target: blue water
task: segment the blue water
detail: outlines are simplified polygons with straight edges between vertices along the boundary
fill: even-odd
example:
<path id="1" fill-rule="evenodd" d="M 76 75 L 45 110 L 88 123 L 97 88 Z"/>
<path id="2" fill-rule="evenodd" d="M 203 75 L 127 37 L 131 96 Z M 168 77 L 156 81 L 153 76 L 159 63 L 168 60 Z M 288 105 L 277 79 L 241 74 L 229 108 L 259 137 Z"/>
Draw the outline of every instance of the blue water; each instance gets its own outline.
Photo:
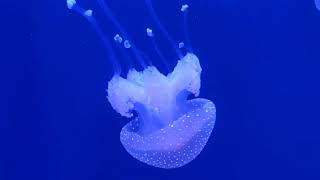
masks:
<path id="1" fill-rule="evenodd" d="M 213 134 L 201 154 L 189 164 L 181 168 L 170 170 L 155 168 L 139 162 L 130 156 L 121 145 L 119 138 L 120 130 L 128 121 L 113 110 L 106 99 L 107 82 L 112 76 L 112 71 L 107 60 L 106 52 L 99 38 L 89 24 L 80 16 L 68 11 L 63 0 L 22 2 L 3 0 L 0 15 L 1 19 L 0 62 L 1 89 L 0 134 L 0 180 L 26 179 L 57 180 L 64 179 L 89 180 L 122 180 L 167 179 L 173 180 L 196 179 L 207 180 L 320 179 L 320 137 L 319 133 L 320 121 L 319 109 L 320 95 L 320 52 L 319 48 L 320 36 L 320 13 L 315 7 L 313 0 L 274 0 L 266 1 L 246 0 L 199 0 L 185 1 L 190 3 L 189 31 L 193 47 L 201 62 L 203 70 L 201 92 L 200 96 L 210 99 L 215 102 L 217 109 L 217 120 Z M 114 11 L 138 47 L 143 50 L 161 70 L 163 68 L 144 32 L 147 25 L 153 23 L 142 0 L 108 0 Z M 179 7 L 179 0 L 154 0 L 155 8 L 160 18 L 174 39 L 179 40 L 183 38 L 183 26 L 181 17 L 177 11 Z M 173 68 L 176 61 L 174 53 L 164 37 L 160 35 L 158 43 Z M 107 35 L 113 36 L 116 30 L 101 12 L 96 15 Z M 97 4 L 88 0 L 77 0 L 85 7 L 97 9 Z M 127 61 L 117 52 L 125 70 Z"/>

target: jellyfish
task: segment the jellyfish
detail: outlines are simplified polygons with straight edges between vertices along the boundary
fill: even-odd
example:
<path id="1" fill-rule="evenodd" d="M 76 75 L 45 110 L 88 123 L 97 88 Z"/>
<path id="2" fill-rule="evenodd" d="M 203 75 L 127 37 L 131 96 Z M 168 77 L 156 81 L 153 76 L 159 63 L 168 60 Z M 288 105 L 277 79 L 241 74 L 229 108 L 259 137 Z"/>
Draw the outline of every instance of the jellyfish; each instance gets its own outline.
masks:
<path id="1" fill-rule="evenodd" d="M 107 98 L 113 109 L 122 116 L 131 119 L 121 130 L 120 135 L 120 141 L 127 152 L 134 158 L 148 165 L 160 168 L 169 169 L 182 167 L 195 159 L 204 148 L 212 133 L 215 124 L 216 116 L 216 109 L 214 103 L 210 100 L 198 97 L 200 92 L 202 69 L 198 58 L 193 52 L 186 27 L 184 27 L 185 38 L 185 42 L 176 43 L 159 20 L 153 8 L 152 0 L 145 0 L 150 15 L 153 19 L 158 30 L 163 33 L 176 53 L 178 60 L 176 65 L 168 74 L 162 73 L 143 56 L 143 52 L 136 47 L 129 37 L 126 31 L 118 21 L 107 3 L 103 0 L 97 0 L 100 7 L 120 32 L 113 36 L 114 43 L 122 46 L 116 46 L 124 53 L 130 50 L 143 70 L 139 71 L 133 68 L 129 69 L 126 77 L 121 76 L 121 67 L 113 50 L 114 46 L 104 34 L 95 19 L 93 10 L 90 9 L 86 10 L 79 6 L 75 0 L 67 0 L 67 7 L 85 17 L 92 25 L 97 32 L 106 48 L 109 60 L 114 70 L 114 75 L 108 83 L 107 92 Z M 154 38 L 154 32 L 152 28 L 146 27 L 146 34 L 150 39 L 161 62 L 167 65 L 167 61 L 162 54 Z M 185 26 L 187 23 L 187 13 L 189 6 L 188 4 L 183 4 L 180 10 L 184 17 Z M 187 49 L 182 53 L 184 48 Z"/>

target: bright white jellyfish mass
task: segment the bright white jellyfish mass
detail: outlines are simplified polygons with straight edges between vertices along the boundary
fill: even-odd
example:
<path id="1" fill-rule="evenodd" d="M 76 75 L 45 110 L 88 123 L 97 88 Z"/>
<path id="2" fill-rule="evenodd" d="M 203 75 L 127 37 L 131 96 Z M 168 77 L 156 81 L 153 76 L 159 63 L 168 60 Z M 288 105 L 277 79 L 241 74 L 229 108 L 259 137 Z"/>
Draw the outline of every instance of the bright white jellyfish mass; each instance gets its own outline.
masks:
<path id="1" fill-rule="evenodd" d="M 201 82 L 200 77 L 202 70 L 198 58 L 192 51 L 191 44 L 187 34 L 187 14 L 189 6 L 188 4 L 181 5 L 180 10 L 183 15 L 184 24 L 185 42 L 176 43 L 159 21 L 153 8 L 151 0 L 146 0 L 146 6 L 155 23 L 155 28 L 166 36 L 179 59 L 174 69 L 166 75 L 158 71 L 156 67 L 148 64 L 141 52 L 129 38 L 121 24 L 117 21 L 108 4 L 103 0 L 97 0 L 100 7 L 119 31 L 114 36 L 106 37 L 98 24 L 94 18 L 94 11 L 90 9 L 86 10 L 79 6 L 75 0 L 67 0 L 67 7 L 83 16 L 90 22 L 101 38 L 108 52 L 108 59 L 113 67 L 114 75 L 108 84 L 107 96 L 112 108 L 125 117 L 133 119 L 123 127 L 120 134 L 120 139 L 127 152 L 136 159 L 151 166 L 162 168 L 177 168 L 186 165 L 198 156 L 206 144 L 211 134 L 214 127 L 216 116 L 216 112 L 215 105 L 209 100 L 201 98 L 187 99 L 189 95 L 199 96 Z M 124 53 L 131 52 L 136 60 L 145 70 L 139 72 L 133 68 L 128 71 L 126 78 L 120 76 L 121 67 L 113 50 L 114 46 L 108 40 L 113 39 L 115 44 L 122 45 L 117 47 Z M 150 39 L 159 58 L 164 65 L 167 65 L 167 61 L 162 54 L 154 38 L 156 35 L 152 28 L 146 26 L 146 34 Z M 137 116 L 132 115 L 135 110 Z"/>

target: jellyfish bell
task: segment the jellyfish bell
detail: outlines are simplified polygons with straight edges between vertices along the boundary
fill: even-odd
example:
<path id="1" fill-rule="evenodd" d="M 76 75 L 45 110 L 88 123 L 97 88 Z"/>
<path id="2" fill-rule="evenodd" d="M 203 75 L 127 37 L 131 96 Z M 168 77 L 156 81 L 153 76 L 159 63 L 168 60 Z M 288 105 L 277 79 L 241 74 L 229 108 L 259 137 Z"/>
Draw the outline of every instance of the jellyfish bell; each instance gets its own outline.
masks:
<path id="1" fill-rule="evenodd" d="M 213 129 L 215 122 L 216 112 L 214 104 L 210 101 L 206 99 L 198 98 L 187 100 L 188 93 L 199 96 L 201 68 L 198 58 L 194 54 L 188 53 L 177 64 L 173 71 L 166 76 L 162 74 L 154 67 L 149 67 L 142 72 L 138 72 L 134 70 L 129 71 L 126 79 L 116 76 L 109 81 L 108 88 L 108 99 L 114 109 L 122 115 L 126 117 L 133 117 L 132 111 L 136 111 L 138 116 L 124 126 L 121 131 L 120 136 L 121 142 L 129 154 L 140 161 L 153 166 L 163 168 L 175 168 L 183 166 L 190 162 L 198 156 L 207 142 Z"/>
<path id="2" fill-rule="evenodd" d="M 165 28 L 160 22 L 153 8 L 152 0 L 145 0 L 150 15 L 154 21 L 157 28 L 166 36 L 176 55 L 179 59 L 174 69 L 171 72 L 167 61 L 161 52 L 160 48 L 153 37 L 157 35 L 150 27 L 146 28 L 146 34 L 151 40 L 151 42 L 159 58 L 167 68 L 168 73 L 161 73 L 157 68 L 147 61 L 144 55 L 135 45 L 116 18 L 107 3 L 103 0 L 97 0 L 99 5 L 106 15 L 120 32 L 113 37 L 114 42 L 123 54 L 131 60 L 126 51 L 131 51 L 135 59 L 144 70 L 138 71 L 132 68 L 128 71 L 126 79 L 121 76 L 121 66 L 113 50 L 113 47 L 93 16 L 95 15 L 94 11 L 90 9 L 87 10 L 78 5 L 75 0 L 66 0 L 68 9 L 72 10 L 81 15 L 90 23 L 100 37 L 106 49 L 108 58 L 115 74 L 108 83 L 107 94 L 107 98 L 113 109 L 123 116 L 132 119 L 122 129 L 120 133 L 120 141 L 128 153 L 138 160 L 152 166 L 162 168 L 177 168 L 186 165 L 198 156 L 206 144 L 213 130 L 216 118 L 216 112 L 215 105 L 209 100 L 201 98 L 197 98 L 199 96 L 201 84 L 201 71 L 202 71 L 198 57 L 192 51 L 190 40 L 187 36 L 187 13 L 190 6 L 186 4 L 182 5 L 180 10 L 184 15 L 185 42 L 175 43 Z M 189 95 L 193 95 L 196 98 L 188 99 Z M 183 56 L 182 50 L 186 50 L 188 52 Z"/>

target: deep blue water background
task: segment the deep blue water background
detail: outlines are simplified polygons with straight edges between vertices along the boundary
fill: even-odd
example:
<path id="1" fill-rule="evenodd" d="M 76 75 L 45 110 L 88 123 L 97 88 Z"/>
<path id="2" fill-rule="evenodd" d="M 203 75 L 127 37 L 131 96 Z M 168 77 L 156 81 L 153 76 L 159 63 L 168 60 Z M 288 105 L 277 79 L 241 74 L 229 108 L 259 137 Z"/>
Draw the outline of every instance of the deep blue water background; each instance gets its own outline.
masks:
<path id="1" fill-rule="evenodd" d="M 247 180 L 266 179 L 320 179 L 320 137 L 319 133 L 320 117 L 319 113 L 320 51 L 320 12 L 315 8 L 313 0 L 274 0 L 266 1 L 244 0 L 192 0 L 189 24 L 191 41 L 203 67 L 201 96 L 213 100 L 217 107 L 217 120 L 213 134 L 200 156 L 191 163 L 179 169 L 167 170 L 150 167 L 132 158 L 122 146 L 119 140 L 119 133 L 122 127 L 128 120 L 118 115 L 107 102 L 105 89 L 112 73 L 105 51 L 99 38 L 89 24 L 80 16 L 68 11 L 63 0 L 22 2 L 2 0 L 1 20 L 0 65 L 1 94 L 0 129 L 0 180 L 23 179 L 46 179 L 50 180 L 71 179 L 83 180 L 88 179 L 115 179 L 128 180 L 161 179 Z M 145 27 L 153 22 L 145 9 L 144 0 L 108 0 L 114 11 L 138 47 L 150 56 L 154 64 L 162 68 L 144 32 Z M 179 40 L 183 38 L 182 19 L 178 12 L 179 6 L 178 0 L 155 0 L 155 8 L 160 18 L 174 39 Z M 96 16 L 109 38 L 116 33 L 114 26 L 99 11 Z M 176 61 L 173 52 L 166 41 L 165 37 L 159 36 L 158 42 L 173 67 Z M 94 1 L 78 0 L 85 7 L 98 8 Z M 118 55 L 125 69 L 126 65 L 122 55 Z"/>

